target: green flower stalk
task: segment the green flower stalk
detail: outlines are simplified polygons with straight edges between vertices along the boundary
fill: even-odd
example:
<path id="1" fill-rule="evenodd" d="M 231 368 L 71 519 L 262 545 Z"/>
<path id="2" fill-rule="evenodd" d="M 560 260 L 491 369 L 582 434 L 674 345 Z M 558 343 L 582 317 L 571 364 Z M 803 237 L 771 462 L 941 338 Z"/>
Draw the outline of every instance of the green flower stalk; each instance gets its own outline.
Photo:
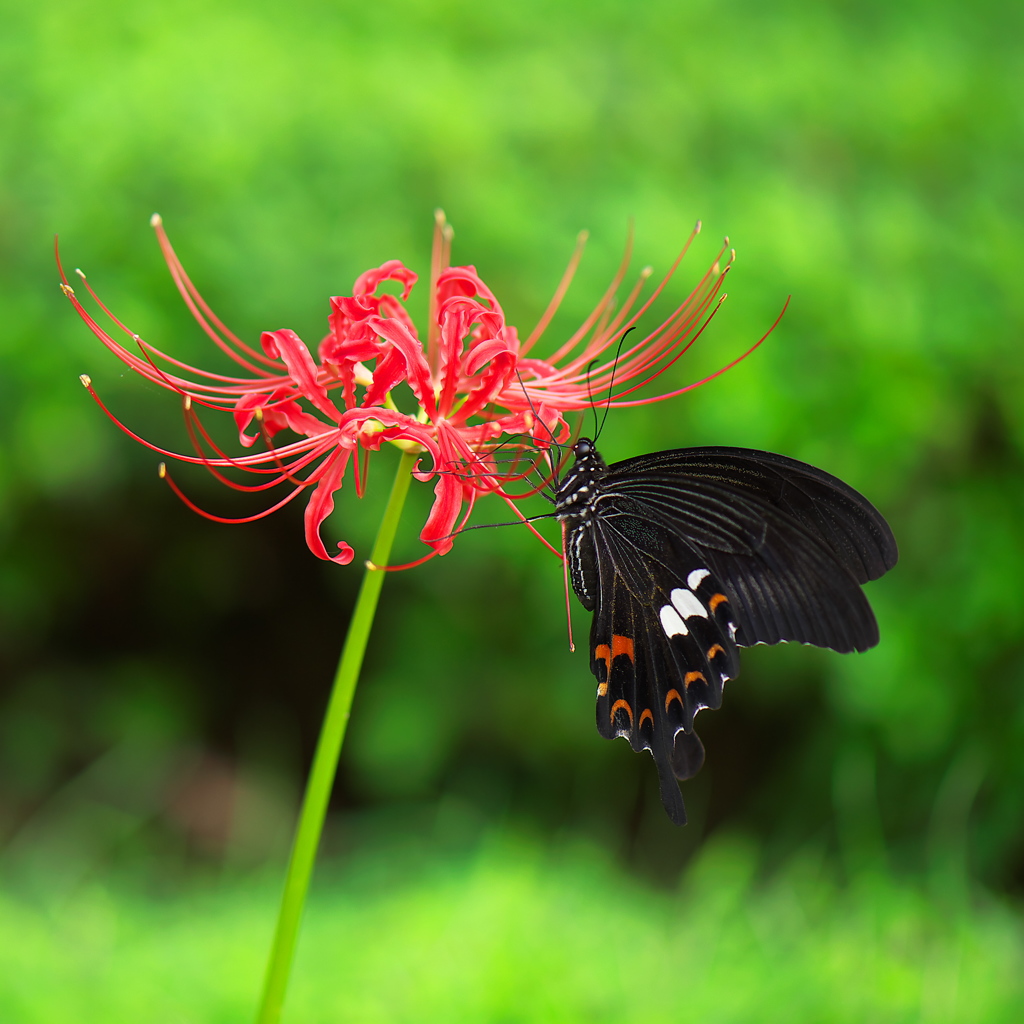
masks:
<path id="1" fill-rule="evenodd" d="M 275 1024 L 280 1018 L 302 915 L 357 683 L 385 574 L 379 567 L 388 564 L 402 509 L 409 489 L 416 456 L 408 452 L 402 455 L 389 499 L 356 601 L 315 752 L 287 870 L 283 895 L 268 964 L 257 1024 Z"/>

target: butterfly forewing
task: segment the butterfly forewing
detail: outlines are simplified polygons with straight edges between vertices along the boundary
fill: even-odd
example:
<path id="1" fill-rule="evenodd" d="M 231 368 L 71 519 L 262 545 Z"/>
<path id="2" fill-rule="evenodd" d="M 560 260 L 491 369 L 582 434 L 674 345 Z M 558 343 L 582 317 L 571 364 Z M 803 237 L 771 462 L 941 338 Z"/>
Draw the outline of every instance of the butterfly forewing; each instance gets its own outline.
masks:
<path id="1" fill-rule="evenodd" d="M 736 602 L 740 646 L 793 640 L 843 651 L 864 650 L 878 642 L 876 619 L 858 584 L 880 575 L 896 561 L 896 546 L 886 522 L 863 497 L 835 478 L 797 461 L 750 450 L 719 448 L 666 452 L 618 463 L 607 471 L 607 485 L 632 496 L 665 526 L 700 546 Z"/>
<path id="2" fill-rule="evenodd" d="M 639 484 L 644 490 L 661 478 L 678 499 L 680 481 L 692 496 L 712 493 L 708 490 L 717 484 L 721 496 L 750 499 L 754 507 L 772 507 L 794 520 L 831 549 L 860 584 L 880 577 L 897 562 L 897 546 L 887 522 L 866 498 L 834 476 L 800 461 L 758 450 L 722 447 L 710 447 L 664 451 L 618 462 L 608 469 L 613 480 L 620 480 L 623 490 Z"/>
<path id="3" fill-rule="evenodd" d="M 686 814 L 676 780 L 691 777 L 701 766 L 705 752 L 692 726 L 699 709 L 720 707 L 724 683 L 739 674 L 738 646 L 796 640 L 845 651 L 863 650 L 877 642 L 877 624 L 859 584 L 882 574 L 896 562 L 896 546 L 886 522 L 867 500 L 833 476 L 785 457 L 745 449 L 711 448 L 660 452 L 606 466 L 590 441 L 583 439 L 575 446 L 576 462 L 559 485 L 555 511 L 563 523 L 568 572 L 578 598 L 594 615 L 590 641 L 591 667 L 597 679 L 597 726 L 603 737 L 626 736 L 635 750 L 650 749 L 658 769 L 663 803 L 673 822 L 684 823 Z"/>

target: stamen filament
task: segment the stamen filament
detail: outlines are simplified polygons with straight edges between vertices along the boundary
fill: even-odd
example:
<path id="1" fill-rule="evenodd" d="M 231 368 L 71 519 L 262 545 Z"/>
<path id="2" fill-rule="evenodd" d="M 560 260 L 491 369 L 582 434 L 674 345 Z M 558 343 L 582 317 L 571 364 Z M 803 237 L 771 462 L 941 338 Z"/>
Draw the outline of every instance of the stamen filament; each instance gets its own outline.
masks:
<path id="1" fill-rule="evenodd" d="M 246 365 L 238 354 L 232 351 L 229 344 L 216 334 L 214 326 L 233 344 L 252 358 L 263 364 L 277 367 L 277 362 L 244 342 L 229 330 L 206 303 L 186 272 L 170 242 L 159 214 L 154 214 L 149 222 L 154 229 L 168 268 L 185 303 L 206 334 L 230 357 L 242 365 Z"/>

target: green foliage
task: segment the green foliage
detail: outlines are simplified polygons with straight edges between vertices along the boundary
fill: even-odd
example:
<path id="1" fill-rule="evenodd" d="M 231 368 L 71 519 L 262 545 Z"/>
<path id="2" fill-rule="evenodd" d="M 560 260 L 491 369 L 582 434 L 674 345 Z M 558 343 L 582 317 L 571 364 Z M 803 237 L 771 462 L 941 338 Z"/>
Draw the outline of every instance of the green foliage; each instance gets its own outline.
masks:
<path id="1" fill-rule="evenodd" d="M 323 870 L 307 915 L 285 1018 L 315 1024 L 347 1020 L 371 1022 L 673 1022 L 688 1018 L 719 1024 L 745 1021 L 844 1024 L 928 1021 L 937 1024 L 1012 1024 L 1024 1010 L 1024 991 L 1019 966 L 1024 949 L 1021 919 L 988 895 L 898 882 L 877 871 L 864 870 L 846 887 L 837 886 L 820 854 L 805 850 L 765 880 L 756 876 L 757 851 L 734 838 L 711 842 L 677 886 L 652 892 L 586 848 L 564 843 L 551 847 L 497 832 L 454 854 L 423 838 L 396 848 L 379 848 Z M 252 979 L 260 970 L 276 897 L 277 880 L 222 878 L 219 883 L 153 897 L 138 886 L 92 882 L 62 904 L 0 898 L 0 1016 L 28 1024 L 72 1019 L 83 1024 L 200 1020 L 223 1024 L 250 1020 L 255 1000 Z"/>

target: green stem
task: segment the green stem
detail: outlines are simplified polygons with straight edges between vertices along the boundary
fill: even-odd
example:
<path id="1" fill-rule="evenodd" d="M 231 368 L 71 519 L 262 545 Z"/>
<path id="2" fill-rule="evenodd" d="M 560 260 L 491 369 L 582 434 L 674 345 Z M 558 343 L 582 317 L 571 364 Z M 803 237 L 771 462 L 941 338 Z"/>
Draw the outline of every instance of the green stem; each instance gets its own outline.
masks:
<path id="1" fill-rule="evenodd" d="M 266 972 L 263 995 L 257 1019 L 258 1024 L 277 1024 L 280 1018 L 302 915 L 355 690 L 383 582 L 384 572 L 368 568 L 364 576 L 353 612 L 316 749 L 290 857 L 278 920 Z M 380 566 L 388 563 L 402 508 L 408 491 L 417 454 L 406 452 L 402 456 L 390 496 L 371 555 L 371 564 Z"/>

